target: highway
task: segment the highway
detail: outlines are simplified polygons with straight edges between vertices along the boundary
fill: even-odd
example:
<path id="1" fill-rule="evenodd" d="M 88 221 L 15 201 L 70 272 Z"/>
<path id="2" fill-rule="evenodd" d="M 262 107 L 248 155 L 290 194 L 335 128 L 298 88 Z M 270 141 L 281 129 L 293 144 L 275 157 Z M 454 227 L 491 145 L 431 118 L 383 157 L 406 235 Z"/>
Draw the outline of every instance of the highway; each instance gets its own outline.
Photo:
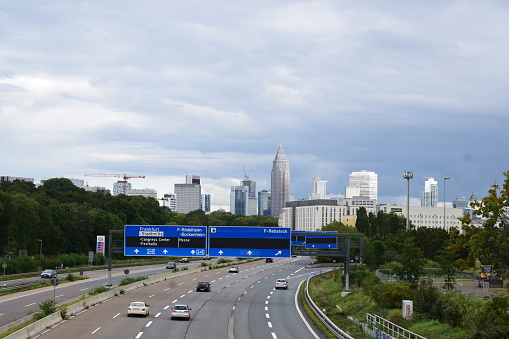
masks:
<path id="1" fill-rule="evenodd" d="M 99 270 L 95 271 L 87 271 L 84 273 L 89 279 L 75 281 L 59 285 L 55 287 L 51 286 L 22 292 L 15 293 L 10 295 L 0 296 L 0 326 L 3 326 L 16 320 L 24 317 L 31 313 L 39 311 L 39 304 L 48 299 L 54 299 L 58 302 L 62 302 L 83 295 L 88 295 L 89 290 L 98 287 L 105 286 L 110 283 L 107 270 Z M 165 267 L 165 263 L 155 265 L 128 267 L 129 271 L 128 277 L 133 278 L 142 275 L 149 276 L 168 272 Z M 125 268 L 112 269 L 111 278 L 111 284 L 116 287 L 126 276 L 124 273 Z M 203 260 L 199 261 L 192 261 L 187 264 L 176 263 L 178 268 L 199 266 L 201 262 L 211 263 L 211 261 Z M 39 278 L 34 277 L 8 281 L 9 285 L 30 280 L 42 280 Z M 59 274 L 57 278 L 61 279 L 65 278 L 66 274 Z"/>
<path id="2" fill-rule="evenodd" d="M 321 269 L 305 267 L 311 260 L 307 258 L 274 259 L 274 263 L 267 263 L 263 260 L 239 265 L 240 273 L 229 273 L 227 268 L 196 272 L 137 289 L 90 308 L 39 334 L 39 338 L 134 338 L 138 339 L 155 338 L 216 338 L 241 339 L 290 338 L 295 339 L 326 338 L 307 317 L 296 295 L 300 283 Z M 146 317 L 127 317 L 127 307 L 132 300 L 144 301 L 150 305 L 150 315 Z M 187 304 L 192 308 L 190 321 L 170 319 L 171 306 L 179 303 Z M 198 281 L 210 281 L 213 289 L 209 292 L 196 292 L 195 288 Z M 289 282 L 289 290 L 274 290 L 274 285 L 277 278 L 286 278 Z"/>

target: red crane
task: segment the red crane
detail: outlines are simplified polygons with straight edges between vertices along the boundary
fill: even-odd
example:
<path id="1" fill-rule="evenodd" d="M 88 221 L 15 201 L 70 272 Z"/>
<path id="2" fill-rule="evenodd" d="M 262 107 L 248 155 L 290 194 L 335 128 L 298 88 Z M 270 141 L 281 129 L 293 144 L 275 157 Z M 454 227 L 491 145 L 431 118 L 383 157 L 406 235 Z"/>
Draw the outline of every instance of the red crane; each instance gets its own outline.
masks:
<path id="1" fill-rule="evenodd" d="M 145 176 L 130 175 L 124 174 L 87 174 L 84 176 L 101 177 L 116 177 L 121 178 L 124 180 L 126 180 L 130 178 L 145 178 Z"/>
<path id="2" fill-rule="evenodd" d="M 127 193 L 127 179 L 132 178 L 145 178 L 145 176 L 132 175 L 122 174 L 85 174 L 85 176 L 98 177 L 116 177 L 121 178 L 123 179 L 125 183 L 122 183 L 121 186 L 122 194 L 126 195 Z M 118 181 L 119 183 L 122 181 Z"/>

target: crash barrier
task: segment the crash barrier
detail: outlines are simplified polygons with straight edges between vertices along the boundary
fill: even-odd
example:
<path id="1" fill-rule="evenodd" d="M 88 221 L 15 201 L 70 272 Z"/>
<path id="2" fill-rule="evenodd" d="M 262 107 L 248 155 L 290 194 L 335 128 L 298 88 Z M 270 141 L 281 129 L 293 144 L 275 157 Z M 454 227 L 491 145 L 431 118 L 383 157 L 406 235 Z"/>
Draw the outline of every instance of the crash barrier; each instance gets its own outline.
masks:
<path id="1" fill-rule="evenodd" d="M 410 331 L 409 331 L 404 328 L 397 325 L 377 315 L 372 315 L 366 312 L 366 321 L 370 330 L 372 330 L 373 338 L 382 339 L 388 338 L 403 339 L 425 339 L 427 338 Z"/>
<path id="2" fill-rule="evenodd" d="M 354 339 L 354 338 L 342 330 L 333 323 L 319 308 L 314 302 L 309 294 L 309 281 L 317 275 L 309 277 L 306 281 L 305 290 L 305 294 L 306 300 L 310 307 L 313 312 L 320 320 L 337 338 L 348 339 Z"/>
<path id="3" fill-rule="evenodd" d="M 148 278 L 128 285 L 116 287 L 104 292 L 83 300 L 83 301 L 73 304 L 65 308 L 65 311 L 56 312 L 30 324 L 19 330 L 5 337 L 7 339 L 25 339 L 31 337 L 53 325 L 61 321 L 64 313 L 68 316 L 72 316 L 84 310 L 113 298 L 123 293 L 131 291 L 141 287 L 188 274 L 201 271 L 204 267 L 189 268 L 191 269 L 170 273 L 166 273 Z M 0 334 L 25 323 L 32 320 L 37 314 L 32 314 L 0 328 Z M 81 296 L 59 303 L 57 306 L 74 302 L 82 298 Z"/>

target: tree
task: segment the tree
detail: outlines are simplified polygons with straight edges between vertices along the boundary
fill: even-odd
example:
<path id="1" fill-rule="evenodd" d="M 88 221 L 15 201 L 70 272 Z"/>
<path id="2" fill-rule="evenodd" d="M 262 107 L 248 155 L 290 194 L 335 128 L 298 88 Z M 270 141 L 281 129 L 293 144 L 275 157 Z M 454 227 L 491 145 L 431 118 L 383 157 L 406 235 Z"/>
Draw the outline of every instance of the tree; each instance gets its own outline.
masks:
<path id="1" fill-rule="evenodd" d="M 469 240 L 468 245 L 472 253 L 471 256 L 477 256 L 482 264 L 492 264 L 499 268 L 507 268 L 509 264 L 509 170 L 503 173 L 505 177 L 503 185 L 493 184 L 488 191 L 488 195 L 479 201 L 475 197 L 471 197 L 471 206 L 474 210 L 473 214 L 485 218 L 485 221 L 480 229 L 476 230 L 471 230 L 473 234 Z M 470 226 L 472 221 L 468 215 L 460 219 L 465 226 Z"/>
<path id="2" fill-rule="evenodd" d="M 4 250 L 1 250 L 0 253 L 6 253 L 8 245 L 9 239 L 9 226 L 15 215 L 16 207 L 12 198 L 10 195 L 0 190 L 0 242 L 1 246 L 4 246 Z"/>
<path id="3" fill-rule="evenodd" d="M 421 250 L 416 246 L 415 242 L 415 238 L 409 237 L 404 241 L 402 252 L 399 261 L 404 267 L 397 273 L 400 279 L 414 283 L 418 281 L 424 266 L 424 259 Z"/>
<path id="4" fill-rule="evenodd" d="M 365 234 L 366 236 L 370 236 L 370 227 L 369 220 L 366 209 L 364 207 L 360 207 L 357 211 L 357 218 L 355 226 L 357 230 L 361 233 Z"/>

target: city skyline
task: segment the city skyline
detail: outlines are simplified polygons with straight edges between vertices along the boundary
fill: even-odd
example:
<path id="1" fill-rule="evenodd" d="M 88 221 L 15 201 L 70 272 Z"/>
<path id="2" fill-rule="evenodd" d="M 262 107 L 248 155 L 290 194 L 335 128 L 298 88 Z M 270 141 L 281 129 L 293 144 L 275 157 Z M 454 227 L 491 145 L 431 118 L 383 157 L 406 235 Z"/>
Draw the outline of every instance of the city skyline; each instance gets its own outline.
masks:
<path id="1" fill-rule="evenodd" d="M 455 197 L 486 196 L 491 185 L 502 181 L 508 168 L 509 149 L 503 147 L 509 119 L 506 76 L 509 72 L 509 46 L 503 43 L 508 22 L 509 3 L 489 0 L 482 3 L 474 0 L 406 3 L 397 2 L 326 0 L 234 2 L 228 1 L 171 2 L 151 0 L 149 7 L 134 1 L 79 3 L 61 0 L 49 3 L 10 1 L 0 3 L 3 26 L 0 61 L 0 174 L 35 178 L 36 182 L 53 177 L 83 178 L 89 184 L 112 188 L 113 178 L 83 177 L 89 173 L 124 173 L 145 177 L 128 179 L 134 189 L 156 189 L 159 197 L 171 192 L 188 172 L 202 176 L 203 191 L 212 195 L 212 209 L 228 208 L 230 188 L 241 180 L 244 166 L 250 169 L 250 177 L 257 182 L 257 191 L 270 189 L 270 173 L 276 147 L 282 144 L 291 163 L 291 196 L 305 200 L 310 192 L 310 179 L 317 176 L 327 181 L 327 193 L 344 194 L 350 172 L 368 170 L 378 174 L 378 202 L 405 204 L 406 184 L 401 173 L 412 170 L 416 176 L 410 182 L 411 203 L 420 204 L 421 176 L 434 177 L 440 185 L 438 204 L 443 201 L 443 178 L 447 176 L 445 200 L 452 201 Z"/>

